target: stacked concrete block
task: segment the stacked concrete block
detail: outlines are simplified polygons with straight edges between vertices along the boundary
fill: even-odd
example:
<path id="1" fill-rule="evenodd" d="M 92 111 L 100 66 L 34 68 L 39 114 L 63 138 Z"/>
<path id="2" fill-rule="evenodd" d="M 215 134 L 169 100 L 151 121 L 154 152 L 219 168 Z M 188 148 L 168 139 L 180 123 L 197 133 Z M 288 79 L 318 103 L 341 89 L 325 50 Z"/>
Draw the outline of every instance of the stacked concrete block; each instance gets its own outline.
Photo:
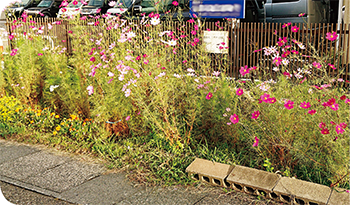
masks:
<path id="1" fill-rule="evenodd" d="M 332 189 L 326 186 L 313 183 L 296 179 L 286 177 L 282 177 L 276 186 L 272 191 L 278 196 L 280 201 L 287 203 L 296 204 L 322 205 L 326 205 L 329 198 L 331 194 Z"/>
<path id="2" fill-rule="evenodd" d="M 272 192 L 273 189 L 276 185 L 280 178 L 280 176 L 276 174 L 264 171 L 246 167 L 242 166 L 236 165 L 232 171 L 227 178 L 227 183 L 231 184 L 232 188 L 238 191 L 242 191 L 246 193 L 251 194 L 263 196 L 268 198 L 272 198 L 272 199 L 278 196 Z"/>
<path id="3" fill-rule="evenodd" d="M 350 193 L 346 192 L 346 190 L 344 189 L 334 188 L 336 189 L 333 189 L 327 205 L 349 205 L 350 203 Z"/>
<path id="4" fill-rule="evenodd" d="M 290 204 L 303 205 L 350 205 L 350 193 L 343 189 L 332 189 L 326 186 L 292 178 L 282 177 L 277 174 L 255 169 L 237 165 L 233 166 L 197 158 L 190 165 L 186 170 L 192 179 L 197 180 L 217 186 L 221 186 L 250 194 L 258 195 L 278 201 Z"/>
<path id="5" fill-rule="evenodd" d="M 232 164 L 232 166 L 212 161 L 197 158 L 186 168 L 186 172 L 188 172 L 190 177 L 195 180 L 199 180 L 203 182 L 217 186 L 229 187 L 229 185 L 225 183 L 225 179 L 229 174 L 232 170 L 234 166 Z"/>

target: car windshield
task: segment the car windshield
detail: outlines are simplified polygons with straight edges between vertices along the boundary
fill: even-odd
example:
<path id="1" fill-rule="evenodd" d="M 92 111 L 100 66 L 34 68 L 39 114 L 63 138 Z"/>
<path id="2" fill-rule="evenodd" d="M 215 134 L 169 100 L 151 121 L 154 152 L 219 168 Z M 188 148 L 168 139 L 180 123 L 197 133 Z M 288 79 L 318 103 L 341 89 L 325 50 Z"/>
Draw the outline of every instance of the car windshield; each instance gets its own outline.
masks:
<path id="1" fill-rule="evenodd" d="M 74 5 L 72 1 L 70 4 L 69 2 L 69 6 L 68 4 L 67 8 L 78 8 L 83 4 L 80 2 L 77 3 L 79 4 Z"/>
<path id="2" fill-rule="evenodd" d="M 52 0 L 44 0 L 40 2 L 37 7 L 50 7 L 50 6 L 52 2 Z"/>
<path id="3" fill-rule="evenodd" d="M 119 1 L 115 4 L 114 8 L 129 8 L 131 5 L 133 1 L 134 0 L 117 0 Z"/>
<path id="4" fill-rule="evenodd" d="M 30 0 L 21 0 L 21 2 L 17 2 L 13 5 L 17 7 L 22 7 L 27 5 L 28 4 Z"/>
<path id="5" fill-rule="evenodd" d="M 88 4 L 88 6 L 101 6 L 102 8 L 103 4 L 103 1 L 105 0 L 90 0 Z"/>

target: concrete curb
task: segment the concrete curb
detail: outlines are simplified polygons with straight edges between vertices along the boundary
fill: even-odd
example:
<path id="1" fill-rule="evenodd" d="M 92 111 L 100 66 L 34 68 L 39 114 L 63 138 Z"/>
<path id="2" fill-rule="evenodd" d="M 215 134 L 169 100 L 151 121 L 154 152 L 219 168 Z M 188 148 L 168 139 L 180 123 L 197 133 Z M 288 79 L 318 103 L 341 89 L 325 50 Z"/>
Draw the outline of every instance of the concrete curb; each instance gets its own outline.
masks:
<path id="1" fill-rule="evenodd" d="M 281 202 L 302 205 L 341 205 L 350 204 L 350 193 L 345 192 L 343 189 L 336 190 L 326 186 L 301 180 L 287 177 L 282 177 L 277 174 L 238 165 L 234 166 L 197 158 L 185 169 L 191 179 L 197 180 L 217 186 L 221 186 L 234 189 L 235 190 L 249 194 L 258 195 Z"/>

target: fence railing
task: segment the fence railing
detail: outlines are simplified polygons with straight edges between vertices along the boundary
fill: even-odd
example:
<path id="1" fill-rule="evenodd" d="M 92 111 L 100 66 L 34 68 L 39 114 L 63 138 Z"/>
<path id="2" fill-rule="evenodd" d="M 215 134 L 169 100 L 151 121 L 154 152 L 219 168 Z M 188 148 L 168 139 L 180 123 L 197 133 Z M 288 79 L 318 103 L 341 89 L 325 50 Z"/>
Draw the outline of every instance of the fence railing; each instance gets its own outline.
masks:
<path id="1" fill-rule="evenodd" d="M 205 22 L 202 28 L 204 30 L 219 31 L 227 31 L 229 38 L 229 48 L 227 54 L 209 54 L 212 58 L 212 63 L 213 69 L 217 68 L 223 60 L 222 56 L 228 57 L 229 67 L 226 72 L 232 77 L 238 78 L 240 68 L 246 65 L 250 67 L 257 65 L 270 68 L 270 71 L 273 76 L 272 68 L 274 67 L 271 60 L 268 60 L 268 56 L 264 55 L 262 48 L 276 45 L 280 38 L 289 36 L 291 38 L 296 39 L 305 46 L 305 50 L 310 50 L 314 48 L 313 52 L 317 55 L 322 57 L 328 55 L 332 57 L 332 63 L 338 68 L 329 70 L 330 73 L 337 74 L 341 69 L 343 72 L 342 79 L 350 80 L 350 24 L 341 24 L 338 31 L 338 24 L 320 24 L 316 23 L 308 24 L 299 24 L 293 25 L 299 28 L 297 32 L 291 32 L 290 28 L 284 28 L 283 24 L 277 23 L 245 23 L 222 22 L 217 23 L 213 22 Z M 67 20 L 52 18 L 38 18 L 32 20 L 36 22 L 34 26 L 39 27 L 44 26 L 42 35 L 50 39 L 54 45 L 60 45 L 67 48 L 69 55 L 72 51 L 72 47 L 68 32 L 74 26 Z M 327 32 L 337 31 L 338 38 L 335 42 L 326 40 Z M 12 20 L 8 20 L 6 24 L 7 28 L 9 34 L 15 32 L 13 28 L 15 24 Z M 162 23 L 170 23 L 177 27 L 185 24 L 188 29 L 188 35 L 190 32 L 190 25 L 188 22 L 182 23 L 175 21 Z M 29 21 L 23 24 L 23 30 L 29 32 L 31 23 Z M 299 62 L 300 66 L 305 62 L 311 61 L 306 55 L 303 62 Z M 49 23 L 51 25 L 56 24 L 49 32 L 48 28 Z M 255 75 L 262 75 L 262 72 L 256 72 Z M 299 51 L 304 50 L 299 47 Z"/>

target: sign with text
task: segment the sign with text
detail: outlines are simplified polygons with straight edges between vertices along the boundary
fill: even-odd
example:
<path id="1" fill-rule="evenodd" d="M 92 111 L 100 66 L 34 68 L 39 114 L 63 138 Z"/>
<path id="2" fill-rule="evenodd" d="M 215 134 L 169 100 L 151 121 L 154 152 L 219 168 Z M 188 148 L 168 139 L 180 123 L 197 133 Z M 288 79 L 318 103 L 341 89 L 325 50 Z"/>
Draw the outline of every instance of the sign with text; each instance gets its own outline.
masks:
<path id="1" fill-rule="evenodd" d="M 203 43 L 205 46 L 207 52 L 212 53 L 228 53 L 228 31 L 203 31 Z"/>
<path id="2" fill-rule="evenodd" d="M 205 18 L 245 18 L 245 0 L 191 0 L 190 3 L 190 11 L 191 15 L 195 14 L 200 17 Z"/>

